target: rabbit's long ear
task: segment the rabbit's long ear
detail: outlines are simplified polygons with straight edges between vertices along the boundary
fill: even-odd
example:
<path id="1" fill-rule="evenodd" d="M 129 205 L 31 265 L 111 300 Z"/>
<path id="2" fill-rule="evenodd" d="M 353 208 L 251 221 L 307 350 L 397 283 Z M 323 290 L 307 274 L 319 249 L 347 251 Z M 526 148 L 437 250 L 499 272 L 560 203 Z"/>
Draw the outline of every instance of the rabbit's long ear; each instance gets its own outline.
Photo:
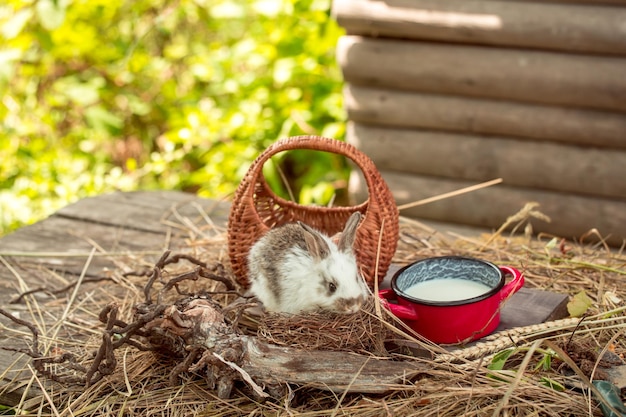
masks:
<path id="1" fill-rule="evenodd" d="M 343 252 L 348 252 L 352 251 L 352 250 L 356 236 L 357 228 L 362 216 L 360 212 L 354 212 L 348 220 L 341 235 L 338 245 L 339 250 Z"/>
<path id="2" fill-rule="evenodd" d="M 322 235 L 316 230 L 305 224 L 299 221 L 298 224 L 303 230 L 304 234 L 305 242 L 308 252 L 312 255 L 314 259 L 319 260 L 326 258 L 330 253 L 330 249 L 327 243 Z"/>

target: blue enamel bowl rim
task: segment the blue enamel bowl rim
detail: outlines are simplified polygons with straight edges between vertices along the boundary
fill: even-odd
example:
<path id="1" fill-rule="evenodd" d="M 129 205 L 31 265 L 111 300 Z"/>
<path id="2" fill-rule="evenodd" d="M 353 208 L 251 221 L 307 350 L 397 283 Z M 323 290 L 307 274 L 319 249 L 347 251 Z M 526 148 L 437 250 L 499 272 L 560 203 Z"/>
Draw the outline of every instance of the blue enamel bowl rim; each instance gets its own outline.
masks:
<path id="1" fill-rule="evenodd" d="M 505 275 L 499 267 L 491 262 L 476 258 L 452 255 L 447 256 L 429 257 L 411 263 L 398 270 L 393 276 L 391 280 L 391 287 L 397 296 L 413 303 L 434 306 L 457 306 L 475 303 L 486 299 L 498 293 L 505 284 Z M 500 278 L 497 286 L 493 287 L 490 291 L 475 297 L 466 299 L 447 301 L 437 301 L 422 299 L 408 295 L 398 288 L 396 282 L 405 271 L 417 264 L 441 259 L 451 259 L 476 262 L 483 264 L 496 270 Z"/>

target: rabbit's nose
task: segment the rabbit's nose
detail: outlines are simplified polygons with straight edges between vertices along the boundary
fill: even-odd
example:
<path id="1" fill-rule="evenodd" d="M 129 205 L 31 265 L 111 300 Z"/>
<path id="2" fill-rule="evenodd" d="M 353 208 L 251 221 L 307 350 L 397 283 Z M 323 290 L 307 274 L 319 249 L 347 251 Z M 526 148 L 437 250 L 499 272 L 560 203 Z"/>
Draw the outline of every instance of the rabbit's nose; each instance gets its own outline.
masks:
<path id="1" fill-rule="evenodd" d="M 354 314 L 360 310 L 365 301 L 365 297 L 361 296 L 357 297 L 337 300 L 337 310 L 346 314 Z"/>

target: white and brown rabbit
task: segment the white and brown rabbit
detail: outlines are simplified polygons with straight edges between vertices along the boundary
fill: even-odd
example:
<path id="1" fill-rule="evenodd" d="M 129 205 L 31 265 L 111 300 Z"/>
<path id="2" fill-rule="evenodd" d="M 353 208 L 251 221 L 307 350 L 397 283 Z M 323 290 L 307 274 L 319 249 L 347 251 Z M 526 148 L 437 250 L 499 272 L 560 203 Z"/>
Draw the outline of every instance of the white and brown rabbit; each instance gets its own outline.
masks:
<path id="1" fill-rule="evenodd" d="M 268 231 L 251 249 L 248 258 L 250 293 L 260 300 L 267 311 L 289 313 L 309 312 L 319 310 L 324 310 L 339 313 L 356 313 L 369 295 L 369 290 L 359 273 L 353 247 L 361 214 L 356 212 L 348 220 L 337 244 L 332 239 L 307 225 L 300 222 L 284 225 Z"/>

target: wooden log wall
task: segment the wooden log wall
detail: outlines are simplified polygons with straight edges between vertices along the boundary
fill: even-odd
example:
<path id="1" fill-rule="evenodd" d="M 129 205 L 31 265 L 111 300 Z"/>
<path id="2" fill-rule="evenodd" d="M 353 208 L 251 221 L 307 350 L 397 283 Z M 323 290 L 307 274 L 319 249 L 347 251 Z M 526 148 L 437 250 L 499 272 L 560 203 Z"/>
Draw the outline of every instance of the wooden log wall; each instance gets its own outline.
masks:
<path id="1" fill-rule="evenodd" d="M 461 0 L 335 0 L 333 6 L 334 14 L 339 22 L 351 34 L 369 36 L 420 40 L 424 39 L 451 42 L 533 48 L 544 50 L 557 50 L 614 55 L 626 55 L 626 46 L 623 41 L 626 31 L 623 23 L 626 18 L 626 9 L 618 7 L 604 7 L 603 2 L 587 2 L 590 4 L 573 4 L 569 2 L 552 3 L 524 1 Z M 626 0 L 614 2 L 626 7 Z"/>
<path id="2" fill-rule="evenodd" d="M 538 190 L 503 185 L 483 189 L 469 194 L 403 210 L 401 214 L 407 216 L 491 228 L 496 228 L 503 223 L 508 215 L 518 212 L 528 202 L 538 200 L 541 204 L 540 211 L 550 215 L 552 222 L 548 224 L 538 220 L 532 222 L 534 232 L 543 231 L 560 237 L 577 238 L 584 236 L 594 228 L 600 232 L 605 231 L 605 242 L 616 247 L 622 245 L 624 233 L 623 219 L 626 203 L 618 200 L 605 200 L 567 193 L 554 193 Z M 410 202 L 450 192 L 472 184 L 462 180 L 409 174 L 397 171 L 383 171 L 381 173 L 394 193 L 399 204 Z M 358 173 L 350 180 L 359 184 L 354 188 L 358 199 L 364 199 L 367 194 L 361 185 L 363 181 Z M 592 240 L 596 237 L 592 233 L 587 240 Z M 613 231 L 609 236 L 606 231 Z"/>
<path id="3" fill-rule="evenodd" d="M 626 57 L 586 55 L 465 45 L 442 44 L 430 42 L 383 39 L 375 39 L 359 36 L 347 36 L 340 39 L 337 47 L 338 61 L 342 68 L 345 80 L 351 83 L 376 87 L 381 86 L 408 91 L 425 92 L 565 106 L 570 107 L 586 107 L 609 111 L 626 112 Z"/>
<path id="4" fill-rule="evenodd" d="M 505 184 L 474 193 L 407 210 L 403 215 L 495 228 L 529 201 L 539 201 L 542 210 L 554 220 L 549 224 L 534 224 L 536 230 L 573 238 L 595 228 L 613 244 L 621 245 L 626 237 L 626 24 L 626 0 L 584 1 L 555 0 L 550 2 L 479 0 L 333 0 L 333 15 L 348 33 L 337 44 L 337 57 L 346 81 L 344 96 L 349 119 L 348 140 L 369 155 L 380 169 L 399 203 L 410 202 L 501 176 Z M 366 191 L 357 173 L 350 181 L 355 196 L 364 198 Z"/>
<path id="5" fill-rule="evenodd" d="M 351 120 L 368 124 L 420 129 L 439 130 L 469 133 L 481 135 L 501 135 L 539 140 L 546 140 L 592 147 L 621 148 L 626 150 L 626 119 L 622 113 L 597 111 L 583 108 L 550 106 L 518 102 L 426 93 L 348 85 L 344 92 L 344 100 Z"/>
<path id="6" fill-rule="evenodd" d="M 463 179 L 479 182 L 493 178 L 507 178 L 506 185 L 583 194 L 592 197 L 613 197 L 617 195 L 626 196 L 626 180 L 624 172 L 626 161 L 621 153 L 612 149 L 571 146 L 546 141 L 534 143 L 530 147 L 528 141 L 494 136 L 482 136 L 427 130 L 410 130 L 353 123 L 348 128 L 348 140 L 369 155 L 375 155 L 377 168 L 381 170 L 398 171 L 409 174 L 438 176 Z"/>

